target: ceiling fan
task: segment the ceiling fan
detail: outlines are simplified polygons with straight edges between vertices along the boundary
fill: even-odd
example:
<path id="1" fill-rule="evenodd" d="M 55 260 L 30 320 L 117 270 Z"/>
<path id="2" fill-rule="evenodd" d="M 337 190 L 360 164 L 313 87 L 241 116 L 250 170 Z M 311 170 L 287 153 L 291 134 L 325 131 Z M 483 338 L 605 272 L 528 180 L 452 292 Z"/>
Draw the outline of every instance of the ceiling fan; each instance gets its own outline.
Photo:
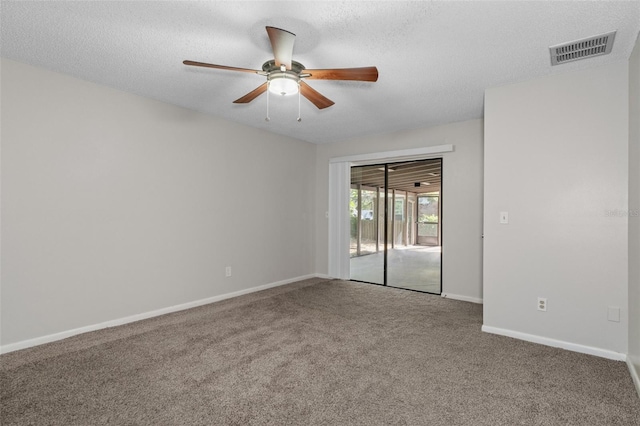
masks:
<path id="1" fill-rule="evenodd" d="M 304 80 L 342 80 L 375 82 L 378 78 L 378 71 L 376 67 L 349 68 L 335 69 L 307 69 L 300 63 L 292 60 L 293 47 L 296 35 L 286 30 L 273 27 L 267 25 L 266 30 L 270 40 L 274 55 L 274 59 L 265 62 L 262 66 L 262 70 L 257 70 L 205 63 L 187 60 L 182 62 L 186 65 L 213 68 L 233 71 L 253 73 L 267 77 L 267 81 L 252 91 L 234 101 L 234 103 L 249 103 L 263 93 L 267 91 L 281 96 L 299 93 L 320 109 L 328 108 L 335 103 L 324 96 L 307 84 Z"/>

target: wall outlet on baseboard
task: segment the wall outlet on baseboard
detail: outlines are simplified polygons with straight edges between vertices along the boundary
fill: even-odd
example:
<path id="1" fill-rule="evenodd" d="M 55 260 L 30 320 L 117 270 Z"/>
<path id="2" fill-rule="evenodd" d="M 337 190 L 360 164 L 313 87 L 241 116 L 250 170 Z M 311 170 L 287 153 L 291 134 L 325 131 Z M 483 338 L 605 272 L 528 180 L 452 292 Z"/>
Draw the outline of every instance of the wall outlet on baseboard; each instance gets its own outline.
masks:
<path id="1" fill-rule="evenodd" d="M 547 309 L 547 300 L 546 298 L 538 297 L 538 310 L 541 311 L 546 311 Z"/>
<path id="2" fill-rule="evenodd" d="M 227 277 L 231 277 L 232 275 L 232 270 L 231 266 L 227 266 L 225 269 L 225 276 Z"/>

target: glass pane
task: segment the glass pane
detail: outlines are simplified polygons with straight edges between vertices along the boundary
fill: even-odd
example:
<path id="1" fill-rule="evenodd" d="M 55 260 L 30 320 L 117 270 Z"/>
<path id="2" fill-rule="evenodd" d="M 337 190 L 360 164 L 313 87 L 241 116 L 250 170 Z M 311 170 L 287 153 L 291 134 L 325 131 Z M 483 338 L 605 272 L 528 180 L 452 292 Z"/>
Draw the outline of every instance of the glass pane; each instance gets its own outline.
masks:
<path id="1" fill-rule="evenodd" d="M 352 257 L 376 252 L 377 230 L 375 221 L 377 208 L 377 190 L 367 189 L 358 184 L 351 188 L 350 199 L 350 256 Z"/>
<path id="2" fill-rule="evenodd" d="M 360 236 L 361 240 L 360 249 L 360 255 L 376 253 L 377 249 L 377 232 L 376 221 L 377 191 L 375 190 L 361 188 L 362 208 L 360 214 L 360 225 L 361 229 Z"/>
<path id="3" fill-rule="evenodd" d="M 357 222 L 358 212 L 357 208 L 358 202 L 358 190 L 352 187 L 350 191 L 350 257 L 357 255 Z"/>
<path id="4" fill-rule="evenodd" d="M 351 279 L 361 281 L 439 294 L 441 289 L 440 207 L 441 159 L 387 164 L 387 188 L 385 188 L 385 165 L 353 167 L 351 171 L 351 258 L 350 271 Z M 384 268 L 385 252 L 387 260 L 386 273 Z M 387 222 L 385 227 L 385 207 L 387 211 Z"/>
<path id="5" fill-rule="evenodd" d="M 421 196 L 418 198 L 419 202 L 419 221 L 421 222 L 438 223 L 439 217 L 439 196 L 435 196 Z"/>
<path id="6" fill-rule="evenodd" d="M 351 172 L 350 217 L 351 222 L 350 239 L 350 279 L 380 284 L 384 284 L 384 205 L 385 201 L 384 182 L 384 166 L 363 166 L 359 167 L 352 167 Z"/>
<path id="7" fill-rule="evenodd" d="M 407 222 L 405 215 L 405 201 L 406 193 L 402 191 L 398 191 L 396 190 L 394 195 L 395 199 L 394 204 L 394 218 L 393 225 L 394 229 L 393 236 L 394 247 L 401 245 L 406 245 L 407 232 L 406 228 Z"/>
<path id="8" fill-rule="evenodd" d="M 387 285 L 397 287 L 439 294 L 441 290 L 441 250 L 439 245 L 439 197 L 441 169 L 441 160 L 437 159 L 389 165 L 394 171 L 389 173 L 389 191 L 394 194 L 393 246 L 388 245 L 387 260 Z"/>
<path id="9" fill-rule="evenodd" d="M 393 220 L 393 191 L 387 191 L 388 209 L 387 237 L 387 248 L 389 249 L 393 247 L 394 243 L 393 237 L 394 233 Z"/>
<path id="10" fill-rule="evenodd" d="M 422 195 L 418 196 L 418 244 L 423 245 L 430 245 L 435 246 L 439 245 L 439 194 L 431 194 L 429 195 Z"/>
<path id="11" fill-rule="evenodd" d="M 399 221 L 403 221 L 404 219 L 404 199 L 401 195 L 402 199 L 401 197 L 400 199 L 398 195 L 396 195 L 394 212 L 395 216 L 395 220 Z"/>
<path id="12" fill-rule="evenodd" d="M 438 226 L 437 224 L 427 223 L 419 223 L 418 226 L 418 235 L 422 237 L 436 237 L 437 239 L 438 231 Z"/>

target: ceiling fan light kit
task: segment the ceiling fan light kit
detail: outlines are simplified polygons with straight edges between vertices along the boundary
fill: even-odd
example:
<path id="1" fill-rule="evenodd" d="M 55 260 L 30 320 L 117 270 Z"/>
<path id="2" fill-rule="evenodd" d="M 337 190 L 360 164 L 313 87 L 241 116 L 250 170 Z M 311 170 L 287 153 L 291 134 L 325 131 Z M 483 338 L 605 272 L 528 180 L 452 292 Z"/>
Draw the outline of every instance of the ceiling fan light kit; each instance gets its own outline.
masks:
<path id="1" fill-rule="evenodd" d="M 374 82 L 378 80 L 378 71 L 376 67 L 333 69 L 320 69 L 308 70 L 300 63 L 292 60 L 293 46 L 295 39 L 295 34 L 285 30 L 268 26 L 266 28 L 275 58 L 264 63 L 261 70 L 256 70 L 212 64 L 186 60 L 182 62 L 186 65 L 204 67 L 233 71 L 254 73 L 266 77 L 267 81 L 249 93 L 234 101 L 234 103 L 249 103 L 263 93 L 267 91 L 267 114 L 266 121 L 270 121 L 268 112 L 269 104 L 269 93 L 283 97 L 291 95 L 298 94 L 299 112 L 297 121 L 300 122 L 300 96 L 304 96 L 320 110 L 331 106 L 335 103 L 324 96 L 303 81 L 305 79 L 342 80 Z"/>
<path id="2" fill-rule="evenodd" d="M 277 95 L 286 96 L 295 94 L 299 92 L 299 79 L 295 77 L 283 73 L 276 75 L 269 75 L 269 92 Z"/>

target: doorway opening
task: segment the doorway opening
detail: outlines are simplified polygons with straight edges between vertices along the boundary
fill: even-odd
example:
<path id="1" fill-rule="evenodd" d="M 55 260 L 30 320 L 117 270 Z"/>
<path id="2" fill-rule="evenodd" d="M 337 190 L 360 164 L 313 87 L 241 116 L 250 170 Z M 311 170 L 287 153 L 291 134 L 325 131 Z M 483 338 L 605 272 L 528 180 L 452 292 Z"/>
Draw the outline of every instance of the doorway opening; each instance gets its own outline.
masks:
<path id="1" fill-rule="evenodd" d="M 442 239 L 441 235 L 442 197 L 442 158 L 434 159 L 351 167 L 350 208 L 350 276 L 351 280 L 438 294 L 442 293 Z"/>

